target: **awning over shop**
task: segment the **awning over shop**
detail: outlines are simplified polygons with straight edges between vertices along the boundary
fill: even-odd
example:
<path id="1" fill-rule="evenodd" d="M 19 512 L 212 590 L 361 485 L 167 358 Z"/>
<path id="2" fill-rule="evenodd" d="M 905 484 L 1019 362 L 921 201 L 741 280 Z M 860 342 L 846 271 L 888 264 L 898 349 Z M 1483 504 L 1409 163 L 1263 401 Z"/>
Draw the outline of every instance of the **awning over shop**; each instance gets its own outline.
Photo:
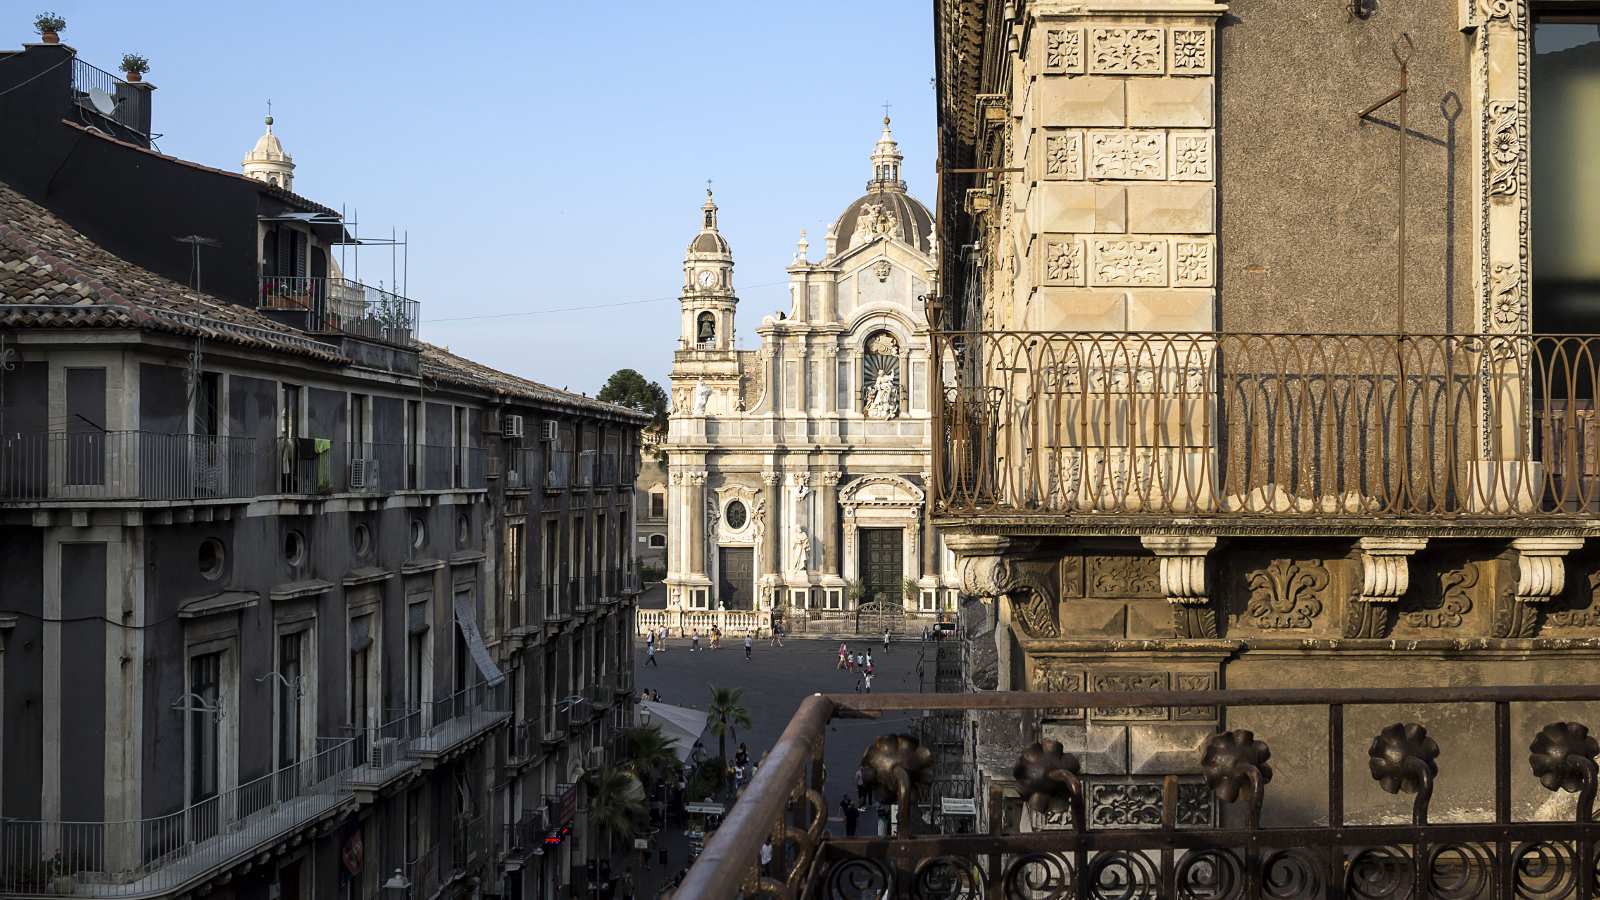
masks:
<path id="1" fill-rule="evenodd" d="M 682 762 L 688 762 L 694 746 L 706 729 L 708 714 L 701 710 L 644 700 L 639 706 L 650 713 L 652 724 L 658 725 L 662 733 L 674 746 L 675 751 Z"/>
<path id="2" fill-rule="evenodd" d="M 453 605 L 456 621 L 468 646 L 470 654 L 489 685 L 497 685 L 504 681 L 504 675 L 491 657 L 485 644 L 477 624 L 471 594 L 463 593 L 455 596 Z"/>

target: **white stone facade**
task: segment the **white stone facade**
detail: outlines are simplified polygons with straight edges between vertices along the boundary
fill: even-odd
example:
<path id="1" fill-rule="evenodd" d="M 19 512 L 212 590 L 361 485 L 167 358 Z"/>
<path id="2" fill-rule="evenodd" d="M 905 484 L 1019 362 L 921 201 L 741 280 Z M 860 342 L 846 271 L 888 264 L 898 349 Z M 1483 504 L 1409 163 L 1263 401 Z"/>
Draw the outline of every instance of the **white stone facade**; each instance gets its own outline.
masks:
<path id="1" fill-rule="evenodd" d="M 955 587 L 952 559 L 929 520 L 925 487 L 929 479 L 931 419 L 929 344 L 923 302 L 931 281 L 934 253 L 931 214 L 908 194 L 900 176 L 901 156 L 885 118 L 866 194 L 850 205 L 828 231 L 823 260 L 811 263 L 804 233 L 790 268 L 791 309 L 761 319 L 759 351 L 734 348 L 733 255 L 717 226 L 717 207 L 708 193 L 700 230 L 686 252 L 681 334 L 671 376 L 672 415 L 666 447 L 669 457 L 668 611 L 754 611 L 764 626 L 773 610 L 846 615 L 862 601 L 902 602 L 907 612 L 930 614 L 954 607 Z"/>

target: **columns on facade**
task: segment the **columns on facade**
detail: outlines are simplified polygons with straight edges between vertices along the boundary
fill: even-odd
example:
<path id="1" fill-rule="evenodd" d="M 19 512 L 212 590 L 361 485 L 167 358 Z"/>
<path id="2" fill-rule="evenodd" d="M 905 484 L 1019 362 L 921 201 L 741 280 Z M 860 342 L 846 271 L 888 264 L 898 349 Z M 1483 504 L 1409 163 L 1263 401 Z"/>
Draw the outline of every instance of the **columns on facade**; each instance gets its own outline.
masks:
<path id="1" fill-rule="evenodd" d="M 1141 537 L 1141 543 L 1159 558 L 1160 584 L 1172 610 L 1175 635 L 1180 638 L 1214 638 L 1218 636 L 1217 613 L 1210 600 L 1206 560 L 1219 541 L 1215 536 L 1146 535 Z"/>
<path id="2" fill-rule="evenodd" d="M 921 474 L 925 499 L 924 504 L 919 512 L 922 535 L 922 577 L 935 577 L 939 572 L 939 550 L 938 533 L 933 524 L 932 507 L 933 485 L 932 470 L 924 470 Z"/>
<path id="3" fill-rule="evenodd" d="M 839 517 L 838 486 L 842 475 L 837 470 L 817 472 L 818 502 L 821 508 L 821 523 L 817 537 L 823 549 L 823 575 L 841 575 L 839 548 Z"/>
<path id="4" fill-rule="evenodd" d="M 837 351 L 830 348 L 821 354 L 822 375 L 818 388 L 824 394 L 818 407 L 821 412 L 829 414 L 837 412 L 837 397 L 838 393 L 837 380 Z"/>
<path id="5" fill-rule="evenodd" d="M 689 536 L 689 549 L 688 570 L 691 575 L 704 576 L 706 572 L 705 486 L 708 474 L 704 471 L 686 472 L 687 490 L 687 502 L 682 510 L 682 517 Z"/>
<path id="6" fill-rule="evenodd" d="M 1362 584 L 1359 593 L 1351 597 L 1346 607 L 1343 634 L 1351 638 L 1380 638 L 1387 635 L 1394 616 L 1395 608 L 1409 586 L 1409 558 L 1428 544 L 1427 538 L 1366 537 L 1358 541 L 1361 562 Z"/>
<path id="7" fill-rule="evenodd" d="M 1493 636 L 1503 638 L 1531 638 L 1537 633 L 1540 609 L 1553 597 L 1561 593 L 1565 586 L 1565 571 L 1564 558 L 1567 553 L 1583 546 L 1583 539 L 1574 537 L 1527 537 L 1514 539 L 1511 543 L 1516 563 L 1516 583 L 1512 591 L 1502 591 L 1497 598 L 1492 623 Z"/>
<path id="8" fill-rule="evenodd" d="M 774 471 L 763 471 L 761 475 L 762 487 L 762 501 L 765 506 L 763 515 L 762 552 L 761 576 L 781 576 L 783 565 L 781 554 L 781 527 L 783 507 L 781 503 L 780 476 Z"/>

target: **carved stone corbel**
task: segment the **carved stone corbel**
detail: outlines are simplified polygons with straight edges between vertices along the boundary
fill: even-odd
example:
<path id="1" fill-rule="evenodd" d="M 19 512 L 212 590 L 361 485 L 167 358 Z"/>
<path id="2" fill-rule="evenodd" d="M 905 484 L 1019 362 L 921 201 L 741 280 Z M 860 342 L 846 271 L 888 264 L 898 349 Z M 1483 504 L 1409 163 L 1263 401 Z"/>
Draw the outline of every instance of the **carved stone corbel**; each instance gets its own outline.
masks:
<path id="1" fill-rule="evenodd" d="M 1350 598 L 1345 610 L 1343 633 L 1347 638 L 1382 638 L 1388 634 L 1394 619 L 1394 610 L 1409 586 L 1409 558 L 1428 544 L 1428 538 L 1367 537 L 1359 539 L 1362 585 Z"/>
<path id="2" fill-rule="evenodd" d="M 1026 637 L 1052 638 L 1060 635 L 1058 616 L 1059 591 L 1054 582 L 1056 567 L 1053 560 L 1024 558 L 1026 554 L 1037 547 L 1037 542 L 983 535 L 946 535 L 947 546 L 956 554 L 963 592 L 994 601 L 1007 596 L 1013 617 Z"/>
<path id="3" fill-rule="evenodd" d="M 1147 535 L 1141 537 L 1141 543 L 1159 558 L 1161 587 L 1171 608 L 1175 633 L 1178 638 L 1218 638 L 1217 614 L 1210 601 L 1207 577 L 1207 556 L 1217 545 L 1218 539 L 1213 536 Z"/>
<path id="4" fill-rule="evenodd" d="M 1511 546 L 1516 552 L 1517 581 L 1514 587 L 1499 591 L 1492 621 L 1492 634 L 1499 638 L 1528 638 L 1537 635 L 1541 607 L 1565 588 L 1564 556 L 1569 552 L 1583 547 L 1583 539 L 1570 537 L 1514 538 Z"/>

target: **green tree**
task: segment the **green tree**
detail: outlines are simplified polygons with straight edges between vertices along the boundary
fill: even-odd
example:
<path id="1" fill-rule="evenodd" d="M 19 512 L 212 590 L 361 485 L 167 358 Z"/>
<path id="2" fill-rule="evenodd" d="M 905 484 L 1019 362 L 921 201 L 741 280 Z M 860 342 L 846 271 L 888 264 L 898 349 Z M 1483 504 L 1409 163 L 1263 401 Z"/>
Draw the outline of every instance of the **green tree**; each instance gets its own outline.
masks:
<path id="1" fill-rule="evenodd" d="M 628 765 L 645 784 L 654 784 L 677 765 L 678 758 L 672 742 L 664 735 L 657 723 L 628 729 L 623 733 L 630 757 Z"/>
<path id="2" fill-rule="evenodd" d="M 613 373 L 598 393 L 597 399 L 629 407 L 650 414 L 652 418 L 651 428 L 664 428 L 667 420 L 668 397 L 660 385 L 645 378 L 641 373 L 631 368 L 622 368 Z"/>
<path id="3" fill-rule="evenodd" d="M 607 767 L 586 773 L 584 779 L 589 795 L 589 823 L 611 838 L 630 840 L 648 815 L 644 791 L 638 779 L 624 768 Z"/>
<path id="4" fill-rule="evenodd" d="M 730 733 L 737 742 L 736 727 L 751 727 L 751 721 L 748 711 L 742 703 L 742 688 L 719 688 L 713 685 L 711 689 L 711 702 L 708 710 L 710 728 L 719 740 L 719 755 L 726 767 L 728 757 L 726 751 L 726 740 Z"/>

